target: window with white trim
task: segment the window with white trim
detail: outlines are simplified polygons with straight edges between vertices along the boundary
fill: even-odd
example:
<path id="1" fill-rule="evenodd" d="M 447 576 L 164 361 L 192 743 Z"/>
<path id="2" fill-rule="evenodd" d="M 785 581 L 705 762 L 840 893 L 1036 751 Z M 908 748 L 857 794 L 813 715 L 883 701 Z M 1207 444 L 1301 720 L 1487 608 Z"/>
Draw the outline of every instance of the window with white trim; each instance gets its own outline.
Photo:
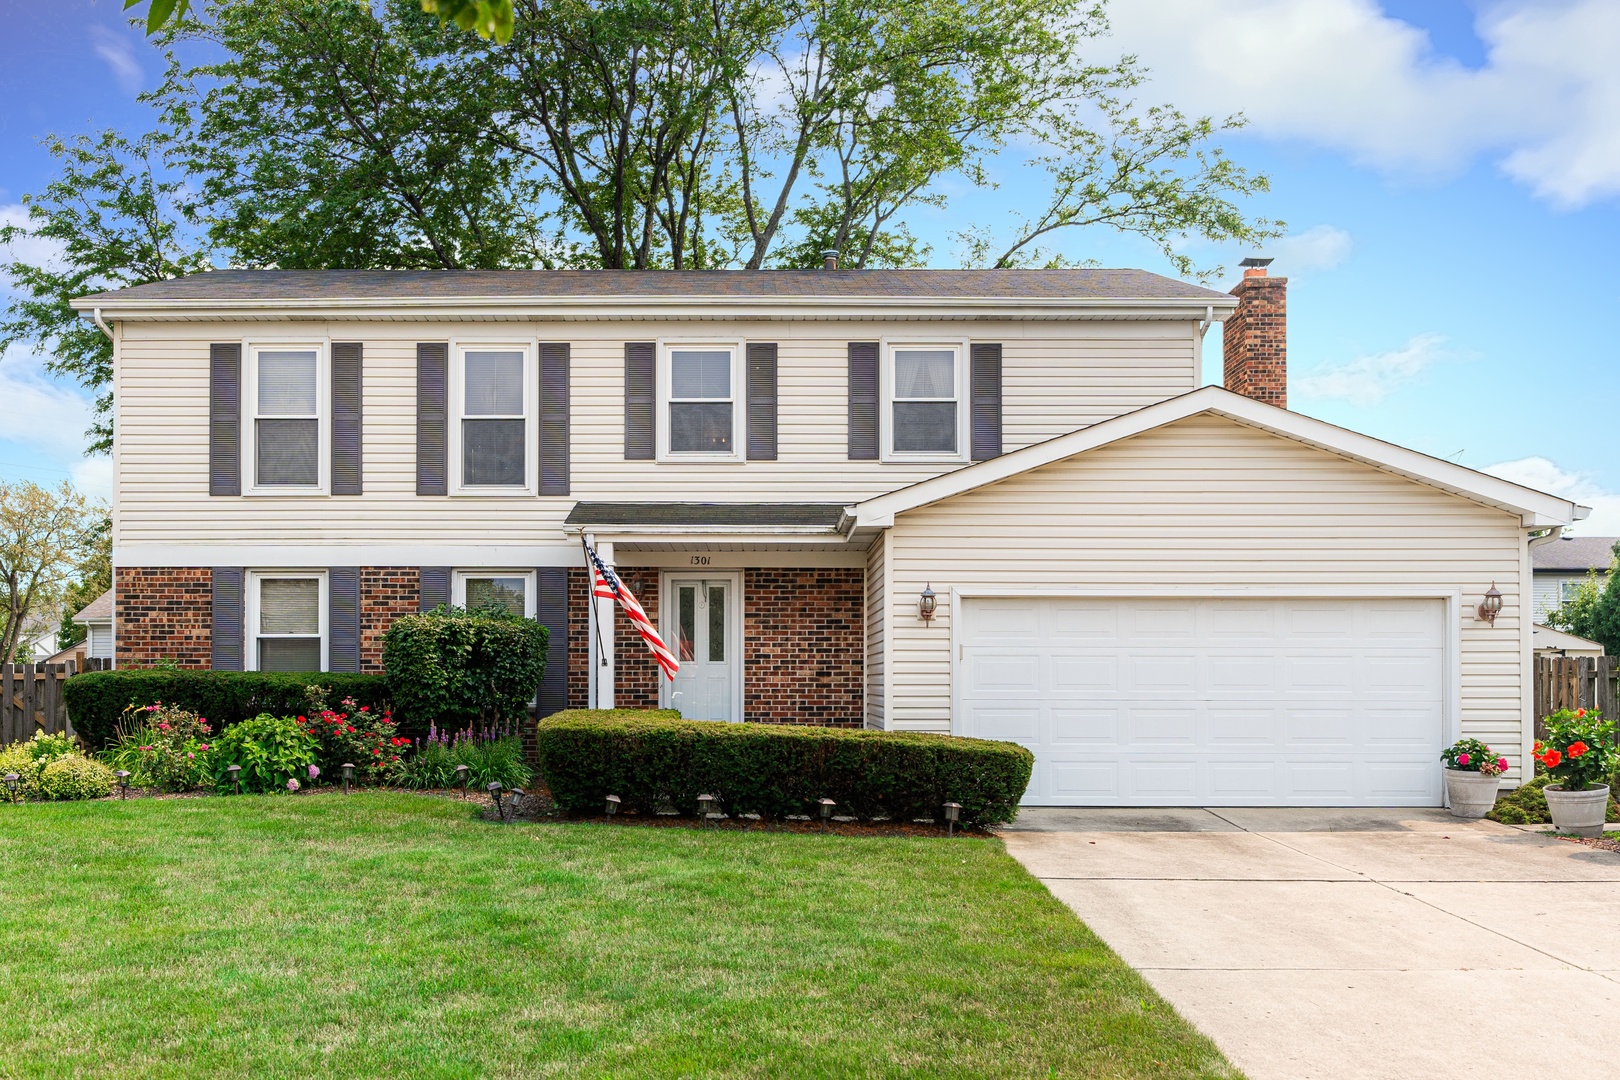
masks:
<path id="1" fill-rule="evenodd" d="M 314 346 L 264 345 L 250 348 L 251 369 L 245 381 L 249 391 L 248 412 L 253 421 L 248 466 L 252 489 L 281 493 L 321 491 L 323 483 L 325 408 L 322 373 L 323 349 Z"/>
<path id="2" fill-rule="evenodd" d="M 460 492 L 518 494 L 530 491 L 537 469 L 533 431 L 536 390 L 529 348 L 520 346 L 468 346 L 458 349 L 458 361 L 453 376 L 456 431 L 452 472 Z"/>
<path id="3" fill-rule="evenodd" d="M 885 457 L 893 458 L 961 458 L 966 444 L 962 348 L 955 344 L 896 345 L 888 347 L 883 380 L 886 400 L 884 404 Z"/>
<path id="4" fill-rule="evenodd" d="M 324 573 L 254 573 L 250 578 L 247 617 L 250 647 L 249 668 L 253 670 L 291 672 L 322 671 L 326 669 L 327 622 L 326 579 Z"/>
<path id="5" fill-rule="evenodd" d="M 727 460 L 740 459 L 742 438 L 740 427 L 743 411 L 738 406 L 740 349 L 734 344 L 701 345 L 667 345 L 661 357 L 659 382 L 663 415 L 659 428 L 662 456 L 705 458 Z"/>
<path id="6" fill-rule="evenodd" d="M 1585 582 L 1586 578 L 1577 578 L 1573 579 L 1566 579 L 1560 582 L 1560 603 L 1567 603 L 1576 598 Z M 1602 582 L 1601 576 L 1598 582 Z"/>
<path id="7" fill-rule="evenodd" d="M 452 586 L 452 604 L 473 611 L 497 604 L 515 615 L 532 618 L 537 611 L 533 571 L 476 570 L 456 572 Z"/>

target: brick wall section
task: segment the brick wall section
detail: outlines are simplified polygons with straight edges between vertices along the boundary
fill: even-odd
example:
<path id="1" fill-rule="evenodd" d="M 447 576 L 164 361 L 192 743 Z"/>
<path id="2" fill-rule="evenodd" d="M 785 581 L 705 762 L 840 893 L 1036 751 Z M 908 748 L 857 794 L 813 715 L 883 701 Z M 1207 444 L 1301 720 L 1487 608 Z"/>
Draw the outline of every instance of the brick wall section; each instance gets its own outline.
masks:
<path id="1" fill-rule="evenodd" d="M 399 568 L 365 567 L 361 569 L 360 592 L 360 616 L 361 626 L 360 669 L 366 673 L 382 673 L 382 636 L 394 620 L 402 615 L 417 613 L 420 601 L 420 571 L 415 567 Z"/>
<path id="2" fill-rule="evenodd" d="M 744 715 L 748 721 L 855 727 L 863 726 L 864 666 L 864 571 L 859 568 L 753 569 L 744 571 Z"/>
<path id="3" fill-rule="evenodd" d="M 1239 306 L 1223 325 L 1224 386 L 1229 390 L 1278 407 L 1287 408 L 1286 339 L 1286 278 L 1267 277 L 1262 271 L 1258 274 L 1247 274 L 1231 292 L 1240 299 Z"/>
<path id="4" fill-rule="evenodd" d="M 568 570 L 568 604 L 567 613 L 569 630 L 567 663 L 568 669 L 567 699 L 569 708 L 581 709 L 589 707 L 588 684 L 590 648 L 589 639 L 589 579 L 585 568 Z"/>
<path id="5" fill-rule="evenodd" d="M 212 608 L 212 571 L 208 568 L 121 568 L 116 568 L 116 662 L 118 667 L 145 667 L 170 659 L 183 668 L 208 669 L 211 665 Z"/>
<path id="6" fill-rule="evenodd" d="M 657 708 L 661 674 L 647 646 L 621 612 L 615 612 L 615 704 L 622 708 Z M 588 708 L 590 644 L 588 576 L 584 569 L 570 569 L 568 582 L 569 654 L 568 702 L 571 708 Z M 659 570 L 616 567 L 617 571 L 654 623 L 658 626 Z"/>

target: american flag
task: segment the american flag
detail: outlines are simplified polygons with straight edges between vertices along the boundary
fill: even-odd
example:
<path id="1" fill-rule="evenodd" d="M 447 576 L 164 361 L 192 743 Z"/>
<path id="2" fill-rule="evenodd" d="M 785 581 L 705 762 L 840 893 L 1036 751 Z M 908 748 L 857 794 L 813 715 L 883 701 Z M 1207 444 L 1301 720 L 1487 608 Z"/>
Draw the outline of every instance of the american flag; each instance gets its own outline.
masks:
<path id="1" fill-rule="evenodd" d="M 593 593 L 597 598 L 617 600 L 654 655 L 656 661 L 667 677 L 673 680 L 679 668 L 679 662 L 667 647 L 636 598 L 611 569 L 605 565 L 596 552 L 587 545 L 586 552 L 593 566 Z"/>

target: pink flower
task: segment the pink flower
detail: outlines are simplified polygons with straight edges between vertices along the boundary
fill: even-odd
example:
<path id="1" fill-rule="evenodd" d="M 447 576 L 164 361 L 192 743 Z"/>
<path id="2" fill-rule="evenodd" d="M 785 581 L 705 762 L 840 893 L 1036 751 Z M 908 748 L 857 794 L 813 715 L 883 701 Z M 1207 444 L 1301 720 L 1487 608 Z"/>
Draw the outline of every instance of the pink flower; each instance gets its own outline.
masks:
<path id="1" fill-rule="evenodd" d="M 160 730 L 164 730 L 165 731 L 169 730 L 170 726 L 167 722 L 160 722 L 158 726 Z"/>
<path id="2" fill-rule="evenodd" d="M 189 752 L 187 754 L 188 759 L 195 759 L 195 753 Z"/>
<path id="3" fill-rule="evenodd" d="M 1460 765 L 1466 765 L 1470 763 L 1471 759 L 1471 755 L 1467 753 L 1458 754 L 1457 760 Z"/>
<path id="4" fill-rule="evenodd" d="M 210 749 L 209 744 L 203 743 L 205 744 L 200 744 L 200 750 L 206 751 Z"/>
<path id="5" fill-rule="evenodd" d="M 312 781 L 318 778 L 320 774 L 319 769 L 315 764 L 309 765 L 307 770 L 309 779 Z"/>
<path id="6" fill-rule="evenodd" d="M 296 778 L 289 778 L 286 784 L 287 790 L 290 792 L 295 792 L 299 790 L 301 786 Z"/>

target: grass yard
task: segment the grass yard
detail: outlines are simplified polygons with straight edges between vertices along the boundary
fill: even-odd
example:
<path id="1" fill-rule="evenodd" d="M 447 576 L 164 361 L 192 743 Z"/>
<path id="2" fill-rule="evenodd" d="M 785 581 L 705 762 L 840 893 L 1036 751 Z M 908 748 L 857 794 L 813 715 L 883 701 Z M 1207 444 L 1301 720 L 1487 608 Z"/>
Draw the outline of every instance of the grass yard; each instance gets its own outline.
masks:
<path id="1" fill-rule="evenodd" d="M 1234 1077 L 1219 1054 L 992 841 L 850 837 L 558 824 L 492 825 L 474 820 L 464 803 L 403 793 L 0 806 L 0 1076 L 772 1077 L 881 1076 Z"/>

